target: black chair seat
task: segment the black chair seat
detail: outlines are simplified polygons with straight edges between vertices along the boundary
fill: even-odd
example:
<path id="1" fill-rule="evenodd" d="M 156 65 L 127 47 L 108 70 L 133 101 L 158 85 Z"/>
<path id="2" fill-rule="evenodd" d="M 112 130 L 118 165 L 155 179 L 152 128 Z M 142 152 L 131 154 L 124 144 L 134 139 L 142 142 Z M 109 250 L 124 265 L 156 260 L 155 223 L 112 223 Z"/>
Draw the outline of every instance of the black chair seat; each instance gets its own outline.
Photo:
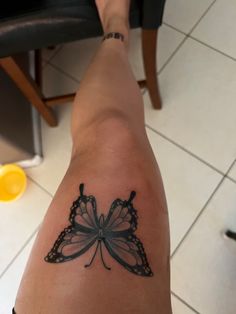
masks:
<path id="1" fill-rule="evenodd" d="M 96 7 L 94 1 L 83 0 L 59 1 L 35 1 L 28 3 L 23 1 L 12 5 L 12 8 L 8 7 L 4 7 L 1 11 L 0 16 L 0 57 L 3 57 L 30 50 L 42 48 L 48 46 L 55 45 L 80 39 L 102 35 L 103 31 L 99 19 Z M 141 25 L 141 11 L 139 7 L 139 1 L 133 1 L 130 13 L 130 21 L 132 29 Z"/>

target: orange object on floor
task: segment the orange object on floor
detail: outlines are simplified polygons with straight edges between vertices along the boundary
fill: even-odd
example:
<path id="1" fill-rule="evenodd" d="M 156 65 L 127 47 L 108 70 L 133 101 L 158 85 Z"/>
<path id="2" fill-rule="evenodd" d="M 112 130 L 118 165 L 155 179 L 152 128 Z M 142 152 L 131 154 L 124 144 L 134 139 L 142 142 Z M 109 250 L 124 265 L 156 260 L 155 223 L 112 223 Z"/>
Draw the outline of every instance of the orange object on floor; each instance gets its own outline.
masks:
<path id="1" fill-rule="evenodd" d="M 7 165 L 0 166 L 0 202 L 8 202 L 13 201 L 20 198 L 23 194 L 26 188 L 27 179 L 24 171 L 18 166 L 14 164 L 5 164 Z"/>

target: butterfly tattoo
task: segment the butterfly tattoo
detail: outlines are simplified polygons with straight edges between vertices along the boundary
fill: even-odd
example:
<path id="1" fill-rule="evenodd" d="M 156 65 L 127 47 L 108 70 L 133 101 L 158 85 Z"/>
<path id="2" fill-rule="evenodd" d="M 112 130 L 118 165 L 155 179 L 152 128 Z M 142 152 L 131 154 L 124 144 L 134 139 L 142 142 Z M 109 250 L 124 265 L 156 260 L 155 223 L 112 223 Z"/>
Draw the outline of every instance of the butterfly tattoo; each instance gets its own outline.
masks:
<path id="1" fill-rule="evenodd" d="M 51 250 L 44 259 L 48 263 L 60 263 L 72 260 L 82 255 L 94 246 L 95 250 L 91 261 L 85 267 L 91 266 L 99 249 L 102 262 L 105 268 L 109 270 L 112 269 L 106 265 L 103 256 L 103 249 L 105 249 L 116 261 L 130 272 L 142 276 L 151 277 L 153 273 L 149 265 L 143 245 L 134 233 L 137 228 L 137 211 L 133 206 L 132 201 L 136 194 L 133 190 L 128 200 L 115 199 L 112 203 L 106 218 L 102 213 L 98 219 L 96 201 L 94 195 L 84 196 L 84 183 L 80 185 L 80 195 L 77 200 L 73 202 L 70 212 L 69 220 L 71 224 L 60 233 Z"/>

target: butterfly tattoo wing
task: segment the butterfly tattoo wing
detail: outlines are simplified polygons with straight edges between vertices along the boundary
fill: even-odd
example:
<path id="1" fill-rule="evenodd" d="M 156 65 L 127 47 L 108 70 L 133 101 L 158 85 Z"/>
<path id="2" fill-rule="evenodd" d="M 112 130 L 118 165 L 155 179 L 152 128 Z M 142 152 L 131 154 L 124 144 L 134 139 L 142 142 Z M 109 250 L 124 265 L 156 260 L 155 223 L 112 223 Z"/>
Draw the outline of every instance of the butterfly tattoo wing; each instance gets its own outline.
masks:
<path id="1" fill-rule="evenodd" d="M 69 220 L 71 225 L 64 229 L 59 236 L 54 244 L 53 248 L 50 251 L 45 258 L 45 262 L 55 263 L 59 263 L 69 261 L 81 255 L 87 251 L 97 241 L 97 237 L 99 222 L 98 222 L 96 201 L 94 196 L 85 196 L 83 193 L 83 183 L 80 186 L 80 194 L 81 194 L 77 200 L 73 202 L 71 209 Z"/>
<path id="2" fill-rule="evenodd" d="M 118 199 L 113 202 L 107 217 L 104 223 L 104 230 L 105 236 L 104 243 L 106 248 L 112 257 L 119 263 L 129 271 L 137 275 L 146 276 L 154 276 L 148 262 L 144 248 L 141 242 L 134 233 L 137 228 L 137 212 L 134 208 L 132 204 L 132 200 L 135 196 L 135 192 L 132 192 L 128 201 L 125 201 Z"/>
<path id="3" fill-rule="evenodd" d="M 87 251 L 96 241 L 96 234 L 92 233 L 86 233 L 78 231 L 72 226 L 69 226 L 63 230 L 59 236 L 54 244 L 53 248 L 51 250 L 44 259 L 46 262 L 53 263 L 60 263 L 72 260 L 77 257 L 78 257 Z"/>

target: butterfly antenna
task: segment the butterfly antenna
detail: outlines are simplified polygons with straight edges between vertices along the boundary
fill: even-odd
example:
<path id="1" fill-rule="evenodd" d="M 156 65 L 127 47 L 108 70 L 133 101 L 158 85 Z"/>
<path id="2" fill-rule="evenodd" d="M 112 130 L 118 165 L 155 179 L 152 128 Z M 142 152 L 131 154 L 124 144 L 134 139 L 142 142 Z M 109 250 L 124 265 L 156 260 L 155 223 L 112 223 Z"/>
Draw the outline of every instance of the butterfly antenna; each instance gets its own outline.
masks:
<path id="1" fill-rule="evenodd" d="M 96 249 L 92 258 L 90 262 L 89 263 L 84 265 L 86 268 L 90 266 L 91 266 L 91 265 L 93 262 L 97 252 L 98 248 L 99 244 L 100 246 L 100 241 L 99 243 L 98 241 Z"/>
<path id="2" fill-rule="evenodd" d="M 100 252 L 102 261 L 104 266 L 107 270 L 111 270 L 111 268 L 106 265 L 104 260 L 102 250 L 102 245 L 100 241 Z"/>
<path id="3" fill-rule="evenodd" d="M 82 182 L 79 187 L 80 191 L 80 195 L 83 196 L 84 185 Z"/>
<path id="4" fill-rule="evenodd" d="M 128 199 L 127 203 L 131 203 L 135 196 L 136 196 L 136 192 L 134 191 L 133 190 L 130 194 L 129 201 Z"/>

